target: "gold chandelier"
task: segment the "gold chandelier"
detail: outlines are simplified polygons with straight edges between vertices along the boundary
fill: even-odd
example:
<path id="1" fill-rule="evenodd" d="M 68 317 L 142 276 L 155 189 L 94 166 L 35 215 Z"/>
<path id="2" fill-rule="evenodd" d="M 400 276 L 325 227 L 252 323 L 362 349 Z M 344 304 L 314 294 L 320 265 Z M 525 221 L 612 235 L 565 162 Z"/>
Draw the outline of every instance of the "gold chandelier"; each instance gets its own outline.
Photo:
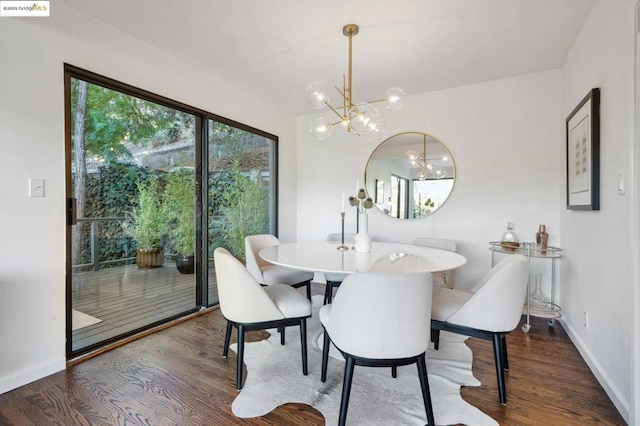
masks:
<path id="1" fill-rule="evenodd" d="M 416 168 L 420 167 L 421 169 L 417 176 L 418 180 L 437 179 L 443 179 L 446 175 L 445 170 L 427 161 L 426 134 L 423 137 L 423 153 L 418 153 L 412 150 L 406 152 L 405 156 L 411 168 Z M 442 159 L 446 161 L 446 157 Z"/>
<path id="2" fill-rule="evenodd" d="M 314 82 L 307 87 L 307 103 L 314 108 L 326 107 L 335 114 L 337 120 L 320 116 L 312 123 L 310 131 L 314 139 L 323 140 L 331 136 L 332 128 L 336 126 L 347 132 L 353 132 L 372 141 L 379 141 L 385 138 L 388 133 L 385 122 L 380 118 L 378 110 L 371 104 L 383 102 L 388 109 L 396 110 L 402 107 L 401 99 L 404 94 L 402 89 L 395 87 L 387 90 L 383 99 L 366 102 L 353 103 L 352 80 L 352 38 L 360 32 L 357 24 L 348 24 L 343 27 L 343 34 L 349 38 L 348 69 L 347 78 L 343 74 L 342 89 L 335 87 L 341 98 L 342 105 L 334 107 L 330 103 L 330 91 L 328 85 L 322 82 Z"/>

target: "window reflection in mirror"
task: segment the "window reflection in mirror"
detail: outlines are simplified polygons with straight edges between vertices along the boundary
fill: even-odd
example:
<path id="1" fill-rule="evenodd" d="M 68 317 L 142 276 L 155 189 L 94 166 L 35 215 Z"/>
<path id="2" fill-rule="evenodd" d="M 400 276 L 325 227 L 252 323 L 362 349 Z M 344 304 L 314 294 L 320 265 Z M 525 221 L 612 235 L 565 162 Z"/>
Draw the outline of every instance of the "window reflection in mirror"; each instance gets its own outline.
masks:
<path id="1" fill-rule="evenodd" d="M 365 177 L 366 190 L 375 201 L 376 207 L 384 213 L 395 218 L 408 219 L 426 217 L 439 209 L 447 200 L 453 189 L 455 178 L 455 165 L 449 149 L 440 141 L 427 133 L 415 132 L 407 132 L 392 136 L 381 143 L 372 153 L 366 166 Z"/>

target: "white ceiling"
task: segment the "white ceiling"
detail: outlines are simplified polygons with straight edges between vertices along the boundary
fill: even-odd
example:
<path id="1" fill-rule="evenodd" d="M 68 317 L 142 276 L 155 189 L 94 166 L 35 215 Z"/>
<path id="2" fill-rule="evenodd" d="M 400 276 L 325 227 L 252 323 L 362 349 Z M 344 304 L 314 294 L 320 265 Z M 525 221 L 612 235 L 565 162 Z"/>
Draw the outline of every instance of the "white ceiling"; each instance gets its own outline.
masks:
<path id="1" fill-rule="evenodd" d="M 316 112 L 304 102 L 308 83 L 319 80 L 332 86 L 341 85 L 342 77 L 347 71 L 348 39 L 341 33 L 344 24 L 357 23 L 361 31 L 353 40 L 353 102 L 380 99 L 387 88 L 399 86 L 409 95 L 561 67 L 568 50 L 596 0 L 394 0 L 188 0 L 59 0 L 170 54 L 207 71 L 230 83 L 270 101 L 295 115 Z"/>

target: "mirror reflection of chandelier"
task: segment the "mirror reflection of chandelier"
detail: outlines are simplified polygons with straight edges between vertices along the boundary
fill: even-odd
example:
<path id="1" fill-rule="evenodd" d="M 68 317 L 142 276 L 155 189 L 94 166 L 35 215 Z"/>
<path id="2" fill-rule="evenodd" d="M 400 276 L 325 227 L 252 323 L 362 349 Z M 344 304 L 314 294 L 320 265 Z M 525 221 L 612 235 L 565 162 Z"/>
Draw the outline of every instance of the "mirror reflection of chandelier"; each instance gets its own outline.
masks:
<path id="1" fill-rule="evenodd" d="M 443 179 L 446 175 L 445 170 L 435 165 L 431 162 L 427 161 L 427 157 L 426 140 L 427 136 L 423 135 L 423 153 L 417 153 L 416 151 L 410 150 L 406 152 L 405 156 L 411 168 L 416 168 L 420 167 L 421 171 L 418 173 L 417 178 L 422 181 L 430 178 L 433 179 Z M 442 159 L 446 161 L 446 158 Z"/>
<path id="2" fill-rule="evenodd" d="M 402 107 L 401 99 L 404 94 L 402 89 L 395 87 L 387 90 L 383 99 L 353 104 L 352 91 L 352 38 L 360 32 L 357 24 L 348 24 L 343 27 L 343 34 L 349 38 L 348 72 L 347 77 L 343 76 L 342 89 L 335 87 L 340 96 L 342 105 L 334 107 L 330 103 L 330 91 L 328 85 L 322 82 L 311 83 L 307 88 L 306 103 L 315 108 L 326 107 L 336 115 L 337 121 L 324 117 L 319 117 L 312 123 L 310 131 L 314 139 L 323 140 L 331 136 L 332 128 L 336 127 L 347 132 L 353 132 L 372 141 L 380 141 L 388 135 L 386 124 L 381 118 L 377 109 L 372 104 L 384 101 L 386 108 L 394 110 Z"/>

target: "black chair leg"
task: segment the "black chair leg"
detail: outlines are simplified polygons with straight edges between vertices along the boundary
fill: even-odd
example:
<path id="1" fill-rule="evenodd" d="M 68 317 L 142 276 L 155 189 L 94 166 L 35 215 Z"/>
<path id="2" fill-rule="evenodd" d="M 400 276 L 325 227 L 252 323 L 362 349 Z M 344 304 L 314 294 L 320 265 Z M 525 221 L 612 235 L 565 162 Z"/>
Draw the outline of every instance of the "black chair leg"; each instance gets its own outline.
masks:
<path id="1" fill-rule="evenodd" d="M 424 354 L 418 358 L 417 363 L 419 377 L 421 386 L 422 394 L 425 406 L 426 413 L 428 424 L 430 426 L 435 426 L 435 423 L 433 411 L 429 385 L 427 372 L 425 354 Z"/>
<path id="2" fill-rule="evenodd" d="M 226 331 L 224 344 L 223 351 L 223 357 L 226 358 L 228 354 L 229 347 L 232 330 L 232 323 L 229 321 L 227 321 Z"/>
<path id="3" fill-rule="evenodd" d="M 330 282 L 327 282 L 325 288 L 325 292 L 323 304 L 325 305 L 331 303 L 332 295 L 332 286 Z"/>
<path id="4" fill-rule="evenodd" d="M 439 348 L 439 344 L 440 330 L 436 329 L 432 329 L 432 341 L 434 344 L 434 350 L 438 350 Z"/>
<path id="5" fill-rule="evenodd" d="M 323 351 L 322 355 L 321 374 L 321 382 L 325 382 L 326 380 L 328 364 L 328 360 L 330 345 L 330 339 L 328 333 L 324 330 L 323 341 Z"/>
<path id="6" fill-rule="evenodd" d="M 502 362 L 502 357 L 503 353 L 501 336 L 498 334 L 493 334 L 493 342 L 494 356 L 496 367 L 498 389 L 500 402 L 502 405 L 506 405 L 507 401 L 506 395 L 505 380 L 503 367 Z"/>
<path id="7" fill-rule="evenodd" d="M 300 325 L 301 343 L 302 361 L 303 371 L 303 375 L 308 375 L 308 364 L 307 359 L 308 361 L 307 352 L 307 336 L 306 319 L 302 317 Z"/>
<path id="8" fill-rule="evenodd" d="M 507 348 L 506 335 L 501 335 L 502 347 L 502 366 L 504 371 L 508 371 L 509 369 L 508 356 L 507 352 Z"/>
<path id="9" fill-rule="evenodd" d="M 236 386 L 237 390 L 242 390 L 243 363 L 244 349 L 245 331 L 245 327 L 242 325 L 238 325 L 238 341 L 237 364 L 237 369 L 236 376 L 237 384 Z"/>
<path id="10" fill-rule="evenodd" d="M 350 393 L 354 371 L 355 361 L 352 356 L 347 356 L 345 367 L 342 396 L 340 409 L 339 420 L 339 426 L 345 426 L 350 396 Z"/>
<path id="11" fill-rule="evenodd" d="M 311 297 L 311 281 L 308 281 L 306 285 L 306 292 L 307 298 L 310 302 L 312 300 Z"/>
<path id="12" fill-rule="evenodd" d="M 392 378 L 397 378 L 397 366 L 392 366 Z"/>
<path id="13" fill-rule="evenodd" d="M 281 345 L 285 345 L 285 333 L 286 327 L 282 326 L 280 327 L 278 327 L 278 331 L 280 334 L 280 341 Z"/>

